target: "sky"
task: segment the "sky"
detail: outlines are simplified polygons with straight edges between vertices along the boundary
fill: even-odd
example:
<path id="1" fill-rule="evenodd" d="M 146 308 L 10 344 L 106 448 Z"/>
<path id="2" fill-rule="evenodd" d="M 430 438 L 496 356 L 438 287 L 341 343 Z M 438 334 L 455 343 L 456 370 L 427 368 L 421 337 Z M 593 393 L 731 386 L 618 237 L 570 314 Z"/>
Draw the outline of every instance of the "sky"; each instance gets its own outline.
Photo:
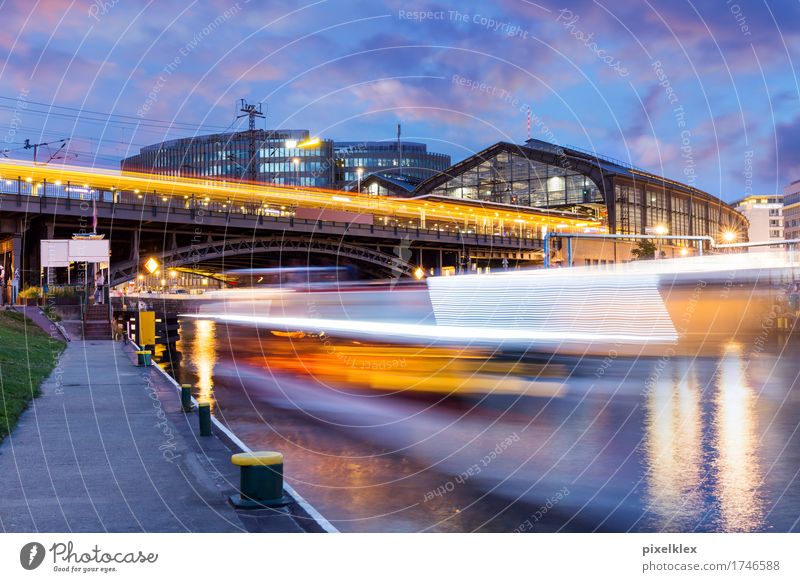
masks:
<path id="1" fill-rule="evenodd" d="M 33 152 L 21 148 L 25 140 L 50 143 L 38 155 L 75 164 L 113 167 L 144 145 L 172 138 L 240 128 L 244 120 L 236 120 L 238 99 L 263 103 L 268 128 L 308 129 L 312 134 L 339 140 L 393 140 L 400 122 L 403 139 L 426 142 L 430 150 L 450 154 L 454 163 L 500 140 L 521 143 L 528 137 L 587 149 L 699 188 L 730 201 L 746 195 L 782 192 L 785 185 L 800 178 L 800 88 L 796 66 L 800 63 L 800 5 L 797 1 L 720 0 L 546 1 L 510 0 L 445 2 L 333 0 L 291 2 L 283 0 L 132 1 L 128 0 L 0 0 L 0 147 L 8 157 L 30 159 Z M 70 137 L 69 145 L 58 152 L 58 140 Z"/>

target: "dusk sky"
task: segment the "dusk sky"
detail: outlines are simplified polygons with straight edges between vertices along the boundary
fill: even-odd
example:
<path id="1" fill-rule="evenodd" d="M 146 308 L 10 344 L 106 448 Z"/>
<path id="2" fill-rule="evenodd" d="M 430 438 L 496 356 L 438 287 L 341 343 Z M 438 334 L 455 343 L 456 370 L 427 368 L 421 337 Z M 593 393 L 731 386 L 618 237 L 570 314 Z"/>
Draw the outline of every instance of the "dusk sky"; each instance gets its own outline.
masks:
<path id="1" fill-rule="evenodd" d="M 155 141 L 233 128 L 238 99 L 264 103 L 269 128 L 309 129 L 312 134 L 342 140 L 393 139 L 397 122 L 403 125 L 403 139 L 425 141 L 431 150 L 450 154 L 455 162 L 498 141 L 524 142 L 530 107 L 533 137 L 594 150 L 731 200 L 749 193 L 775 193 L 800 176 L 800 89 L 796 71 L 800 45 L 800 5 L 796 2 L 657 1 L 601 2 L 533 2 L 522 0 L 439 2 L 322 0 L 314 2 L 219 0 L 205 2 L 85 0 L 4 1 L 0 3 L 0 131 L 7 156 L 30 160 L 31 152 L 19 148 L 26 138 L 40 143 L 72 136 L 68 163 L 118 168 L 118 160 Z"/>

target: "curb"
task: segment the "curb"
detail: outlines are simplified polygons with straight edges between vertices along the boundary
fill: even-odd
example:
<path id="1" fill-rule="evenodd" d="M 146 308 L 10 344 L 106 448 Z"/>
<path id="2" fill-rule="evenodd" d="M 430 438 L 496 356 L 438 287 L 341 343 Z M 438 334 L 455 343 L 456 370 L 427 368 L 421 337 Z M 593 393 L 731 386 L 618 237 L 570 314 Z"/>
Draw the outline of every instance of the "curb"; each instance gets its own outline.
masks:
<path id="1" fill-rule="evenodd" d="M 284 489 L 304 515 L 299 516 L 298 524 L 309 533 L 340 533 L 338 529 L 331 523 L 290 485 L 284 480 Z M 253 451 L 227 427 L 212 415 L 211 419 L 212 423 L 217 430 L 216 436 L 222 440 L 231 448 L 245 453 Z M 159 366 L 154 363 L 150 367 L 156 369 L 180 394 L 181 386 L 177 381 Z M 139 346 L 134 341 L 128 340 L 128 344 L 139 350 Z M 197 406 L 197 400 L 192 396 L 192 403 Z M 311 523 L 315 524 L 313 528 L 306 528 Z"/>

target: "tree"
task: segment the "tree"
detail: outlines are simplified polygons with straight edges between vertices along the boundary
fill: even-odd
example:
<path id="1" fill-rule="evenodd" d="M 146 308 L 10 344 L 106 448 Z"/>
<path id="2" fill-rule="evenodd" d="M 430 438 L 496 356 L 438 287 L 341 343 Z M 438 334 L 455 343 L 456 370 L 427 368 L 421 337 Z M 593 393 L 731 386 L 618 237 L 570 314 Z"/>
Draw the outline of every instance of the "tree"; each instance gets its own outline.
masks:
<path id="1" fill-rule="evenodd" d="M 648 260 L 656 258 L 656 253 L 658 249 L 657 245 L 651 239 L 639 239 L 635 248 L 631 252 L 635 260 Z M 666 254 L 662 251 L 661 254 L 662 257 Z"/>

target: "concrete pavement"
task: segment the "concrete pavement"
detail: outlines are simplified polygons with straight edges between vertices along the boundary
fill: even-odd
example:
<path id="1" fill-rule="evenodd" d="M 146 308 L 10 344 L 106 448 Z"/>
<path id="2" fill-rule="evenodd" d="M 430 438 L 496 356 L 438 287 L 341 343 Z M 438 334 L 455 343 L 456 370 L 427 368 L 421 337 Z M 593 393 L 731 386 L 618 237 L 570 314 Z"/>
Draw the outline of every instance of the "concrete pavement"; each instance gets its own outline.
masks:
<path id="1" fill-rule="evenodd" d="M 59 365 L 42 386 L 42 396 L 34 400 L 11 435 L 0 446 L 0 532 L 170 532 L 303 531 L 290 507 L 284 510 L 261 510 L 244 514 L 233 509 L 226 500 L 238 487 L 238 473 L 229 460 L 232 450 L 218 437 L 197 437 L 197 415 L 180 413 L 177 392 L 154 369 L 136 368 L 130 348 L 113 341 L 72 341 L 60 358 Z"/>

